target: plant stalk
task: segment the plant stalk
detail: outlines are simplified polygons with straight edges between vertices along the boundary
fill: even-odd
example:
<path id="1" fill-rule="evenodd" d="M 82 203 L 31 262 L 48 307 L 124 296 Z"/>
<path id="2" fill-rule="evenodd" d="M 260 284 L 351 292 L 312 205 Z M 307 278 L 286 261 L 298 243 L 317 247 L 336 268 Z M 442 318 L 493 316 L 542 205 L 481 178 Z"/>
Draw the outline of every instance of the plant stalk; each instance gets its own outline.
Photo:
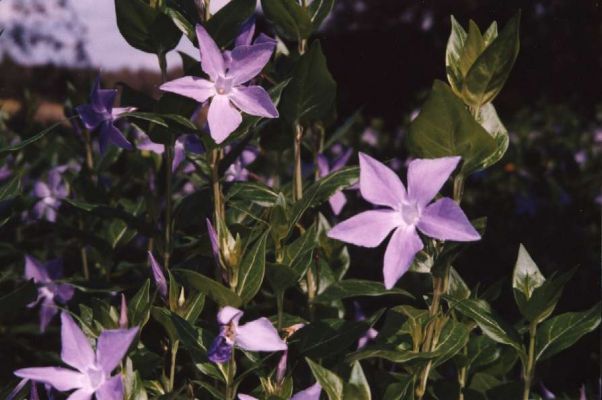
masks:
<path id="1" fill-rule="evenodd" d="M 170 138 L 169 144 L 165 146 L 165 199 L 166 203 L 165 210 L 165 219 L 164 223 L 165 227 L 165 242 L 163 260 L 165 268 L 169 270 L 170 266 L 172 247 L 172 230 L 173 226 L 172 221 L 173 194 L 172 181 L 172 166 L 174 154 L 174 142 L 172 136 Z M 165 53 L 158 53 L 158 59 L 161 72 L 161 80 L 163 84 L 167 79 L 167 63 Z"/>
<path id="2" fill-rule="evenodd" d="M 523 373 L 524 385 L 523 396 L 523 400 L 529 400 L 530 392 L 531 387 L 534 374 L 535 366 L 535 347 L 536 327 L 536 323 L 532 322 L 529 327 L 529 344 L 528 359 L 527 364 Z"/>
<path id="3" fill-rule="evenodd" d="M 177 339 L 176 341 L 172 343 L 171 350 L 171 362 L 170 366 L 169 383 L 169 392 L 172 392 L 174 388 L 175 374 L 176 362 L 177 354 L 179 346 L 179 342 Z"/>

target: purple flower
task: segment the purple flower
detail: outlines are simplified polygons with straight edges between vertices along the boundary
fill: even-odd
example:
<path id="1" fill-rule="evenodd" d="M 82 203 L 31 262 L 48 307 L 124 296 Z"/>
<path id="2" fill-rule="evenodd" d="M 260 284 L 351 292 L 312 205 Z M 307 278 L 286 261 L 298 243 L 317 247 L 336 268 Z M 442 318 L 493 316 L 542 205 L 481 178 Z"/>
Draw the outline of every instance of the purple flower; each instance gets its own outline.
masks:
<path id="1" fill-rule="evenodd" d="M 329 237 L 364 247 L 377 247 L 393 231 L 384 256 L 384 284 L 387 289 L 392 288 L 400 277 L 408 270 L 416 253 L 423 248 L 423 244 L 417 232 L 416 228 L 426 235 L 439 240 L 470 241 L 480 240 L 480 236 L 471 224 L 462 210 L 451 198 L 445 197 L 429 204 L 442 187 L 458 164 L 460 157 L 446 157 L 434 159 L 415 159 L 408 166 L 408 188 L 407 192 L 400 179 L 391 169 L 366 154 L 360 153 L 360 191 L 363 198 L 374 205 L 387 207 L 361 213 L 336 225 L 328 233 Z"/>
<path id="2" fill-rule="evenodd" d="M 366 346 L 370 342 L 375 339 L 378 335 L 378 331 L 371 327 L 358 341 L 358 345 L 357 349 L 359 350 Z M 365 321 L 366 317 L 358 302 L 353 303 L 355 314 L 354 319 L 357 321 Z"/>
<path id="3" fill-rule="evenodd" d="M 206 223 L 212 251 L 213 256 L 215 261 L 217 265 L 220 265 L 220 255 L 219 240 L 216 231 L 211 222 L 209 218 L 206 218 Z"/>
<path id="4" fill-rule="evenodd" d="M 164 150 L 164 145 L 159 143 L 153 142 L 148 135 L 141 130 L 135 127 L 135 131 L 136 145 L 137 149 L 144 151 L 149 151 L 159 155 L 163 154 Z"/>
<path id="5" fill-rule="evenodd" d="M 85 127 L 91 131 L 99 129 L 99 143 L 101 152 L 104 152 L 108 143 L 110 142 L 121 148 L 131 150 L 132 146 L 122 133 L 114 124 L 121 114 L 134 111 L 135 107 L 118 108 L 113 106 L 117 93 L 117 89 L 100 89 L 100 77 L 97 77 L 92 89 L 90 96 L 90 104 L 81 105 L 76 107 L 76 110 Z"/>
<path id="6" fill-rule="evenodd" d="M 269 320 L 263 317 L 247 323 L 243 325 L 239 325 L 239 321 L 243 315 L 242 311 L 227 305 L 218 312 L 217 319 L 220 326 L 220 333 L 212 344 L 208 352 L 208 356 L 209 360 L 215 363 L 222 363 L 226 362 L 231 358 L 233 346 L 244 350 L 258 352 L 258 351 L 269 352 L 287 350 L 287 346 Z"/>
<path id="7" fill-rule="evenodd" d="M 168 290 L 167 281 L 160 265 L 156 260 L 151 252 L 149 250 L 148 254 L 148 258 L 157 289 L 162 297 L 166 299 Z"/>
<path id="8" fill-rule="evenodd" d="M 343 168 L 347 163 L 352 154 L 352 150 L 348 149 L 336 160 L 331 164 L 328 159 L 324 154 L 319 154 L 317 158 L 317 163 L 319 175 L 322 178 Z M 329 198 L 329 203 L 335 215 L 339 214 L 348 200 L 345 195 L 341 190 Z"/>
<path id="9" fill-rule="evenodd" d="M 49 170 L 47 182 L 38 181 L 34 184 L 33 195 L 39 199 L 40 199 L 34 206 L 33 213 L 35 218 L 39 219 L 43 218 L 50 222 L 56 222 L 57 211 L 61 204 L 63 199 L 69 195 L 69 186 L 62 177 L 63 174 L 67 167 L 65 166 L 60 166 Z"/>
<path id="10" fill-rule="evenodd" d="M 247 146 L 241 153 L 239 157 L 229 166 L 225 173 L 225 181 L 231 182 L 238 181 L 247 181 L 249 177 L 249 171 L 247 168 L 247 166 L 254 162 L 257 157 L 259 152 L 258 149 L 252 146 Z"/>
<path id="11" fill-rule="evenodd" d="M 372 147 L 376 147 L 378 144 L 379 139 L 378 138 L 378 132 L 374 129 L 370 127 L 367 127 L 363 132 L 361 136 L 361 141 L 367 144 Z"/>
<path id="12" fill-rule="evenodd" d="M 6 164 L 1 167 L 0 168 L 0 181 L 3 181 L 10 177 L 12 174 L 12 170 L 8 164 Z"/>
<path id="13" fill-rule="evenodd" d="M 298 392 L 291 397 L 291 400 L 319 400 L 321 393 L 322 389 L 319 383 L 317 381 L 315 384 L 304 390 Z M 239 400 L 258 400 L 257 398 L 244 394 L 239 394 L 238 396 Z"/>
<path id="14" fill-rule="evenodd" d="M 62 348 L 61 357 L 64 363 L 75 369 L 56 367 L 40 367 L 19 369 L 13 373 L 19 377 L 50 385 L 60 392 L 70 391 L 76 389 L 69 397 L 70 399 L 89 400 L 95 394 L 97 399 L 108 400 L 123 400 L 123 385 L 121 375 L 111 376 L 111 372 L 117 367 L 125 355 L 139 328 L 134 328 L 127 330 L 104 330 L 98 338 L 96 352 L 94 352 L 87 338 L 71 317 L 65 311 L 61 315 L 62 326 L 61 331 Z"/>
<path id="15" fill-rule="evenodd" d="M 62 260 L 58 259 L 53 260 L 43 263 L 33 257 L 25 255 L 25 278 L 29 280 L 33 279 L 38 289 L 38 298 L 27 307 L 33 307 L 41 302 L 40 313 L 40 331 L 44 333 L 48 325 L 58 310 L 56 304 L 57 302 L 63 304 L 67 303 L 74 296 L 74 289 L 71 285 L 54 282 L 63 276 Z"/>
<path id="16" fill-rule="evenodd" d="M 196 25 L 196 31 L 200 50 L 201 66 L 204 72 L 208 75 L 210 80 L 192 76 L 188 76 L 165 83 L 159 89 L 191 98 L 201 103 L 211 100 L 208 112 L 208 123 L 211 136 L 218 144 L 223 142 L 242 122 L 242 117 L 240 111 L 257 116 L 271 118 L 278 118 L 278 113 L 267 92 L 260 86 L 247 86 L 243 85 L 259 74 L 270 58 L 274 49 L 274 42 L 266 42 L 237 46 L 230 53 L 230 63 L 224 56 L 217 45 L 201 25 Z"/>
<path id="17" fill-rule="evenodd" d="M 555 394 L 550 391 L 543 383 L 540 383 L 541 394 L 542 394 L 543 399 L 548 400 L 552 400 L 556 399 L 556 398 Z"/>
<path id="18" fill-rule="evenodd" d="M 175 147 L 174 156 L 172 164 L 172 171 L 177 169 L 178 166 L 184 161 L 186 152 L 190 152 L 192 153 L 199 154 L 203 153 L 204 149 L 202 143 L 196 135 L 192 134 L 188 134 L 186 135 L 182 135 L 178 137 L 175 143 Z"/>

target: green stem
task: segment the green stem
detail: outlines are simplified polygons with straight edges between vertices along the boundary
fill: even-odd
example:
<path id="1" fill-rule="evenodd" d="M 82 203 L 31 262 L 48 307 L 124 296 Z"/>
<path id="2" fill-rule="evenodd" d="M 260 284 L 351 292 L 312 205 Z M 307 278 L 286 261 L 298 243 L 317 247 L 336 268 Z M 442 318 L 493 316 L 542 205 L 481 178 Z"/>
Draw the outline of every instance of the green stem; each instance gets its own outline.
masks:
<path id="1" fill-rule="evenodd" d="M 301 155 L 303 135 L 303 128 L 298 122 L 295 127 L 294 148 L 294 189 L 293 196 L 295 201 L 299 201 L 303 195 L 302 168 L 301 167 Z"/>
<path id="2" fill-rule="evenodd" d="M 523 373 L 524 383 L 523 400 L 529 400 L 530 390 L 534 374 L 535 366 L 535 348 L 536 326 L 537 328 L 535 321 L 529 325 L 529 344 L 528 359 L 527 364 Z"/>
<path id="3" fill-rule="evenodd" d="M 221 190 L 221 185 L 219 173 L 219 165 L 221 158 L 221 150 L 217 148 L 213 150 L 212 149 L 211 158 L 212 186 L 214 206 L 215 220 L 216 229 L 219 237 L 221 237 L 221 223 L 225 222 L 224 217 L 224 211 L 223 198 Z"/>
<path id="4" fill-rule="evenodd" d="M 179 342 L 177 339 L 176 341 L 172 343 L 171 350 L 171 362 L 170 366 L 169 383 L 169 392 L 172 392 L 174 388 L 175 375 L 176 361 L 177 354 L 179 346 Z"/>
<path id="5" fill-rule="evenodd" d="M 165 239 L 164 255 L 163 259 L 165 268 L 169 270 L 170 266 L 172 247 L 172 213 L 173 203 L 172 172 L 172 166 L 174 154 L 174 142 L 172 136 L 170 139 L 169 144 L 165 146 L 165 198 L 166 202 L 165 213 L 165 219 L 164 223 L 165 227 Z M 158 59 L 161 72 L 161 79 L 163 83 L 167 80 L 167 63 L 165 53 L 158 53 Z"/>
<path id="6" fill-rule="evenodd" d="M 227 365 L 227 371 L 225 391 L 225 400 L 234 400 L 235 392 L 234 387 L 232 386 L 236 370 L 235 352 L 233 348 L 231 358 Z"/>

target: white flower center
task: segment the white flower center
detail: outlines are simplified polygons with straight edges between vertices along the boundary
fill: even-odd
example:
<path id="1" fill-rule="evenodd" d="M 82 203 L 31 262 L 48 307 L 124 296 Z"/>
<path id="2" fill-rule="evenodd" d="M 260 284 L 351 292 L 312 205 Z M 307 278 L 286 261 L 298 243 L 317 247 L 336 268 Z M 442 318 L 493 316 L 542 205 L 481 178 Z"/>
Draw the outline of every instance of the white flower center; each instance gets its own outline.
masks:
<path id="1" fill-rule="evenodd" d="M 90 388 L 95 390 L 101 386 L 106 380 L 105 374 L 101 367 L 95 366 L 88 368 L 85 373 L 88 378 Z"/>
<path id="2" fill-rule="evenodd" d="M 420 218 L 421 214 L 421 210 L 415 201 L 410 203 L 402 203 L 401 208 L 401 216 L 404 222 L 408 225 L 412 226 L 416 225 Z"/>
<path id="3" fill-rule="evenodd" d="M 229 93 L 232 87 L 232 79 L 230 78 L 226 78 L 222 76 L 219 76 L 215 83 L 215 89 L 217 93 L 218 94 L 222 95 L 227 94 Z"/>

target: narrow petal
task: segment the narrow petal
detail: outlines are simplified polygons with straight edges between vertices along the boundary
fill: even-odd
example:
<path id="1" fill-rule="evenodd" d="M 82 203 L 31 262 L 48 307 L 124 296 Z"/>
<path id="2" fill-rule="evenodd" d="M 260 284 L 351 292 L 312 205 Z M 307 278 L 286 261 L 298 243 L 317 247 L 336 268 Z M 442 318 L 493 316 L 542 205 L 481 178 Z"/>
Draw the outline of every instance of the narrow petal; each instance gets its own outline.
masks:
<path id="1" fill-rule="evenodd" d="M 341 190 L 333 195 L 329 198 L 329 203 L 331 207 L 333 212 L 335 215 L 339 215 L 345 205 L 347 201 L 347 199 L 345 195 Z"/>
<path id="2" fill-rule="evenodd" d="M 185 150 L 183 141 L 181 141 L 179 137 L 178 139 L 175 143 L 174 148 L 174 155 L 172 163 L 172 171 L 175 171 L 177 168 L 185 158 Z"/>
<path id="3" fill-rule="evenodd" d="M 219 261 L 220 255 L 219 244 L 217 236 L 217 233 L 214 228 L 209 218 L 207 218 L 206 223 L 212 251 L 215 262 L 219 265 Z"/>
<path id="4" fill-rule="evenodd" d="M 481 236 L 475 229 L 457 203 L 450 198 L 443 198 L 426 207 L 417 225 L 420 231 L 429 236 L 441 240 L 466 241 L 473 241 L 480 240 Z"/>
<path id="5" fill-rule="evenodd" d="M 324 177 L 328 175 L 330 172 L 330 168 L 329 164 L 328 159 L 324 154 L 319 154 L 317 157 L 317 163 L 316 161 L 318 172 L 320 177 Z"/>
<path id="6" fill-rule="evenodd" d="M 277 331 L 268 319 L 263 317 L 238 327 L 237 334 L 235 340 L 235 344 L 243 350 L 254 351 L 278 351 L 288 349 L 286 344 L 279 335 Z"/>
<path id="7" fill-rule="evenodd" d="M 401 181 L 394 171 L 393 171 L 385 165 L 371 157 L 363 153 L 359 153 L 360 171 L 360 191 L 363 198 L 373 204 L 387 206 L 395 209 L 399 208 L 402 201 L 406 196 L 406 191 Z"/>
<path id="8" fill-rule="evenodd" d="M 25 278 L 29 280 L 29 279 L 33 279 L 35 283 L 44 283 L 49 282 L 50 279 L 47 271 L 44 265 L 38 260 L 32 256 L 26 255 L 25 258 Z"/>
<path id="9" fill-rule="evenodd" d="M 14 373 L 17 377 L 28 379 L 33 381 L 51 385 L 58 391 L 66 391 L 82 387 L 85 377 L 79 372 L 65 368 L 53 367 L 37 367 L 35 368 L 28 368 L 16 370 Z"/>
<path id="10" fill-rule="evenodd" d="M 58 258 L 47 261 L 45 264 L 45 268 L 51 280 L 56 280 L 62 278 L 63 274 L 63 263 L 62 259 Z"/>
<path id="11" fill-rule="evenodd" d="M 96 390 L 95 394 L 97 400 L 122 400 L 124 397 L 124 391 L 122 379 L 121 374 L 117 374 L 117 375 L 106 381 L 101 387 Z"/>
<path id="12" fill-rule="evenodd" d="M 353 149 L 349 148 L 333 163 L 332 168 L 332 172 L 337 171 L 343 168 L 348 162 L 353 153 Z"/>
<path id="13" fill-rule="evenodd" d="M 417 252 L 423 248 L 423 243 L 413 227 L 404 227 L 396 229 L 393 234 L 385 252 L 383 273 L 384 275 L 384 284 L 387 289 L 392 289 L 401 276 L 407 272 Z"/>
<path id="14" fill-rule="evenodd" d="M 230 100 L 242 111 L 248 114 L 258 116 L 269 118 L 277 118 L 279 114 L 268 93 L 261 86 L 240 86 L 232 88 L 232 89 L 229 95 Z"/>
<path id="15" fill-rule="evenodd" d="M 66 303 L 73 297 L 75 291 L 74 287 L 68 284 L 57 284 L 55 292 L 55 297 L 59 302 Z"/>
<path id="16" fill-rule="evenodd" d="M 181 78 L 170 81 L 160 86 L 160 90 L 177 94 L 186 97 L 191 98 L 201 103 L 206 101 L 211 97 L 215 95 L 215 87 L 214 83 L 201 78 L 190 76 L 186 76 Z"/>
<path id="17" fill-rule="evenodd" d="M 97 126 L 101 124 L 106 117 L 101 113 L 96 111 L 90 104 L 84 104 L 76 107 L 76 111 L 80 119 L 86 128 L 90 130 L 94 130 Z"/>
<path id="18" fill-rule="evenodd" d="M 258 400 L 257 398 L 244 394 L 238 394 L 238 399 L 241 400 Z"/>
<path id="19" fill-rule="evenodd" d="M 221 51 L 204 27 L 197 23 L 196 28 L 196 34 L 198 38 L 201 62 L 201 66 L 204 72 L 208 74 L 212 81 L 216 81 L 219 76 L 225 74 L 224 61 Z"/>
<path id="20" fill-rule="evenodd" d="M 127 352 L 138 331 L 138 327 L 130 329 L 106 330 L 101 333 L 98 339 L 96 355 L 96 359 L 98 363 L 103 369 L 106 374 L 110 374 L 119 364 Z"/>
<path id="21" fill-rule="evenodd" d="M 334 226 L 328 233 L 328 237 L 360 246 L 367 247 L 376 247 L 386 238 L 391 231 L 402 224 L 401 216 L 398 212 L 386 210 L 371 210 L 356 215 Z"/>
<path id="22" fill-rule="evenodd" d="M 451 175 L 461 158 L 457 156 L 455 157 L 445 157 L 433 159 L 416 159 L 410 162 L 408 169 L 408 196 L 422 206 L 428 204 L 440 190 L 443 185 Z"/>
<path id="23" fill-rule="evenodd" d="M 45 332 L 47 327 L 51 321 L 54 316 L 58 313 L 58 309 L 53 301 L 46 299 L 42 304 L 40 308 L 40 330 L 42 333 Z"/>
<path id="24" fill-rule="evenodd" d="M 249 45 L 252 43 L 252 39 L 254 35 L 255 29 L 255 18 L 256 17 L 252 16 L 244 23 L 239 34 L 238 35 L 235 40 L 235 47 L 243 45 Z"/>
<path id="25" fill-rule="evenodd" d="M 88 389 L 81 389 L 72 393 L 66 400 L 91 400 L 94 393 Z"/>
<path id="26" fill-rule="evenodd" d="M 230 102 L 227 95 L 217 95 L 212 98 L 208 113 L 208 123 L 211 136 L 217 144 L 221 143 L 239 126 L 242 121 L 242 117 L 240 113 Z"/>
<path id="27" fill-rule="evenodd" d="M 295 394 L 291 399 L 292 400 L 319 400 L 320 398 L 321 393 L 322 389 L 319 383 L 317 381 L 315 384 L 306 389 Z"/>
<path id="28" fill-rule="evenodd" d="M 137 108 L 135 107 L 116 107 L 111 111 L 111 115 L 114 120 L 115 120 L 121 117 L 122 114 L 128 113 L 137 110 Z"/>
<path id="29" fill-rule="evenodd" d="M 242 85 L 258 75 L 268 62 L 274 50 L 274 44 L 265 42 L 257 44 L 240 46 L 234 48 L 231 53 L 231 61 L 230 68 L 227 75 L 233 79 L 233 85 Z"/>
<path id="30" fill-rule="evenodd" d="M 62 345 L 61 356 L 62 360 L 67 364 L 81 371 L 85 371 L 89 367 L 94 365 L 95 359 L 94 353 L 87 338 L 69 314 L 65 312 L 61 312 L 61 324 L 62 322 L 61 335 Z"/>
<path id="31" fill-rule="evenodd" d="M 217 320 L 220 325 L 234 324 L 234 326 L 237 326 L 241 317 L 243 316 L 243 311 L 230 306 L 225 306 L 218 312 L 217 316 Z"/>
<path id="32" fill-rule="evenodd" d="M 41 181 L 37 181 L 34 185 L 33 193 L 35 197 L 42 198 L 49 197 L 52 195 L 51 191 L 49 187 L 46 183 Z"/>
<path id="33" fill-rule="evenodd" d="M 154 280 L 158 290 L 160 294 L 163 298 L 167 298 L 168 287 L 166 279 L 161 267 L 151 252 L 149 250 L 148 254 L 148 258 L 151 268 Z"/>
<path id="34" fill-rule="evenodd" d="M 127 140 L 123 134 L 118 128 L 114 126 L 112 121 L 108 120 L 101 125 L 101 134 L 109 141 L 119 147 L 123 148 L 127 150 L 132 150 L 133 148 L 132 144 Z"/>

